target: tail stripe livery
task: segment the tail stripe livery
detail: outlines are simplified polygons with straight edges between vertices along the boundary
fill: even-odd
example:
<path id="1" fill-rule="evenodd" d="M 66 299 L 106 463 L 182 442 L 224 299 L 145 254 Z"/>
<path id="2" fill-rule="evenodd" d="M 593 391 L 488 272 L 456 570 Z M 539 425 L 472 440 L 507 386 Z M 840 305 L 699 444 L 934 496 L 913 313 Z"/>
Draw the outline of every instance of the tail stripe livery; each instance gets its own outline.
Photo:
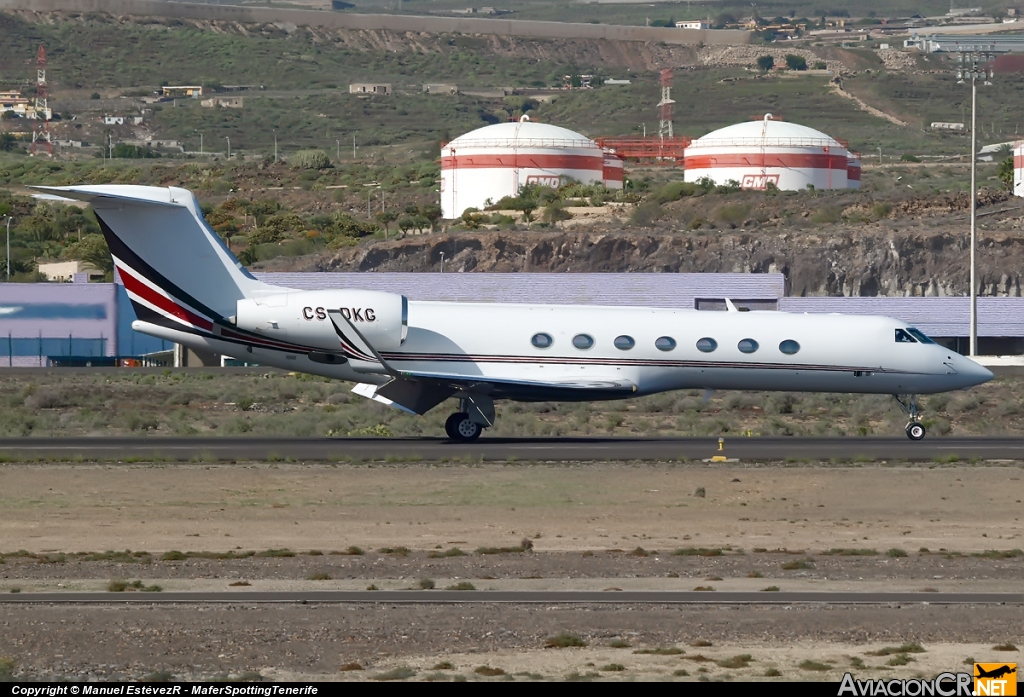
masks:
<path id="1" fill-rule="evenodd" d="M 152 287 L 142 277 L 136 278 L 133 272 L 119 259 L 115 255 L 114 260 L 123 284 L 136 308 L 140 304 L 146 305 L 150 310 L 189 326 L 212 332 L 214 324 L 208 319 L 200 316 L 179 304 L 171 297 L 157 288 Z"/>

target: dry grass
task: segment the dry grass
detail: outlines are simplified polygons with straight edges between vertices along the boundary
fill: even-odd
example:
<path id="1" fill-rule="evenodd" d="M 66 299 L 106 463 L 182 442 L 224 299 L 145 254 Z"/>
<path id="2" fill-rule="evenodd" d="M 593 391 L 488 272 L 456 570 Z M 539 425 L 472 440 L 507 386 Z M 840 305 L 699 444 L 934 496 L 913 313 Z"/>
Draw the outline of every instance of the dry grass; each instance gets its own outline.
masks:
<path id="1" fill-rule="evenodd" d="M 182 370 L 154 372 L 97 370 L 93 373 L 55 371 L 6 375 L 4 393 L 0 398 L 0 436 L 185 435 L 323 436 L 384 428 L 395 437 L 442 433 L 447 410 L 437 409 L 422 417 L 413 417 L 351 395 L 347 384 L 316 377 L 289 375 L 279 371 L 203 373 Z M 489 432 L 495 436 L 563 436 L 604 434 L 607 416 L 616 416 L 616 433 L 694 436 L 742 433 L 814 435 L 897 434 L 904 423 L 891 398 L 877 395 L 832 395 L 717 392 L 706 404 L 697 390 L 648 396 L 622 403 L 611 402 L 586 405 L 586 418 L 580 418 L 580 405 L 558 403 L 501 403 L 496 427 Z M 945 423 L 949 435 L 1024 434 L 1024 376 L 1002 376 L 971 391 L 969 403 L 938 397 L 924 400 L 925 414 Z M 125 420 L 122 404 L 132 403 L 132 420 Z M 46 409 L 35 406 L 45 397 Z"/>

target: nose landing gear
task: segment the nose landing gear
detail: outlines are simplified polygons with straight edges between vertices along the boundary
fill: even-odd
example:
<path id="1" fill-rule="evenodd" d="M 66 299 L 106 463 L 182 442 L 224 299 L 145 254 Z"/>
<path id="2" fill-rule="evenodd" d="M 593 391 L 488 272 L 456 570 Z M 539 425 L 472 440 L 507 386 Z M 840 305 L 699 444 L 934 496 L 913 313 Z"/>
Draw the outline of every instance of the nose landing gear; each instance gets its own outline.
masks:
<path id="1" fill-rule="evenodd" d="M 906 427 L 906 433 L 908 438 L 914 441 L 920 441 L 926 436 L 926 429 L 920 422 L 920 415 L 916 395 L 909 395 L 902 397 L 899 395 L 892 395 L 903 411 L 908 415 L 909 421 Z"/>

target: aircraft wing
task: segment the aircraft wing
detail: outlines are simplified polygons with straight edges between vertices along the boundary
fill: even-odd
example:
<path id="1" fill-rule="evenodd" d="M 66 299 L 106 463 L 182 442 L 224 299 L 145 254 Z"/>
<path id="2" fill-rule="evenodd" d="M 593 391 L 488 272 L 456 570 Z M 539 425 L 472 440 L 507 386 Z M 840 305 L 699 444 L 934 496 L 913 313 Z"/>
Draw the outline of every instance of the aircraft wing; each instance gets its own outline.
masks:
<path id="1" fill-rule="evenodd" d="M 517 396 L 555 392 L 561 394 L 574 395 L 579 398 L 596 393 L 609 396 L 614 395 L 628 396 L 637 391 L 636 385 L 626 379 L 578 378 L 556 378 L 549 381 L 544 381 L 484 376 L 477 376 L 398 370 L 398 378 L 433 384 L 456 390 L 488 395 L 497 398 L 503 398 L 514 392 Z M 557 398 L 553 397 L 538 396 L 538 401 Z"/>
<path id="2" fill-rule="evenodd" d="M 457 393 L 477 394 L 495 399 L 515 399 L 521 401 L 582 401 L 629 396 L 636 392 L 636 385 L 624 379 L 559 379 L 544 381 L 408 371 L 399 371 L 391 381 L 382 386 L 359 384 L 352 390 L 357 394 L 405 411 L 421 415 Z"/>

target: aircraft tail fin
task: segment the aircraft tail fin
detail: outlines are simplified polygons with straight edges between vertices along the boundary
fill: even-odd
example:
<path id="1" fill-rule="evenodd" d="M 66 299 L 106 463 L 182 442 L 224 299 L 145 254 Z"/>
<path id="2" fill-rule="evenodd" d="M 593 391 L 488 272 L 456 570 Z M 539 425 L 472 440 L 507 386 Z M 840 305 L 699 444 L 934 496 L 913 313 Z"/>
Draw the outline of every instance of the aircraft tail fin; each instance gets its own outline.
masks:
<path id="1" fill-rule="evenodd" d="M 235 314 L 237 301 L 269 286 L 254 279 L 239 262 L 203 218 L 198 201 L 191 192 L 180 188 L 118 185 L 91 185 L 60 187 L 33 187 L 56 197 L 89 202 L 94 210 L 120 276 L 140 320 L 171 327 L 186 325 L 209 331 L 213 324 Z"/>

